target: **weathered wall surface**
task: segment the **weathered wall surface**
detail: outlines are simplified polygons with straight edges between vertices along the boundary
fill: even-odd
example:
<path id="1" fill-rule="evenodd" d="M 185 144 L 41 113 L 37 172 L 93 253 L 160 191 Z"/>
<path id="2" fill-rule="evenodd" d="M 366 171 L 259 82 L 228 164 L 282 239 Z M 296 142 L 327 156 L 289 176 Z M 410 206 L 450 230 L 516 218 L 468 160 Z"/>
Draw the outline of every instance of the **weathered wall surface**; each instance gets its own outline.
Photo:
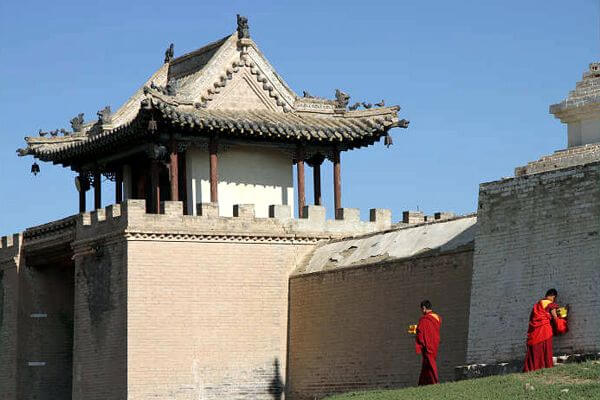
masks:
<path id="1" fill-rule="evenodd" d="M 246 243 L 236 240 L 226 243 L 170 241 L 164 237 L 151 240 L 137 240 L 130 238 L 128 249 L 128 399 L 168 398 L 177 399 L 279 399 L 283 391 L 286 361 L 288 277 L 291 271 L 311 246 L 282 243 Z"/>
<path id="2" fill-rule="evenodd" d="M 319 248 L 301 271 L 312 271 L 293 276 L 290 281 L 290 310 L 288 390 L 294 400 L 321 397 L 328 393 L 375 388 L 403 387 L 417 384 L 421 358 L 415 353 L 414 336 L 407 333 L 408 325 L 417 323 L 420 316 L 419 304 L 424 298 L 432 301 L 434 308 L 442 317 L 441 341 L 438 363 L 441 380 L 451 380 L 454 376 L 454 366 L 465 362 L 470 288 L 472 268 L 472 240 L 475 228 L 475 218 L 465 218 L 446 223 L 428 225 L 360 238 L 329 243 Z M 374 260 L 371 265 L 346 265 L 353 260 Z M 410 258 L 392 259 L 389 254 L 405 254 Z M 329 261 L 320 256 L 329 252 Z"/>
<path id="3" fill-rule="evenodd" d="M 0 399 L 7 400 L 12 400 L 17 398 L 17 382 L 18 348 L 17 336 L 18 314 L 18 298 L 19 294 L 18 279 L 18 274 L 20 261 L 21 241 L 21 237 L 17 235 L 10 238 L 10 245 L 8 242 L 9 238 L 5 237 L 0 246 L 0 365 Z"/>
<path id="4" fill-rule="evenodd" d="M 529 314 L 534 303 L 540 299 L 548 288 L 555 287 L 559 293 L 558 302 L 571 304 L 569 333 L 555 340 L 555 352 L 588 351 L 600 351 L 600 293 L 598 289 L 600 285 L 600 163 L 579 166 L 480 185 L 478 220 L 479 228 L 475 243 L 474 268 L 469 328 L 468 363 L 483 363 L 524 358 L 526 332 Z"/>
<path id="5" fill-rule="evenodd" d="M 19 314 L 18 341 L 19 355 L 18 370 L 19 392 L 17 398 L 46 400 L 70 398 L 72 389 L 73 306 L 73 271 L 72 264 L 55 258 L 44 264 L 29 264 L 21 267 L 19 273 Z"/>
<path id="6" fill-rule="evenodd" d="M 78 240 L 74 245 L 75 270 L 74 336 L 73 357 L 73 400 L 127 399 L 127 243 L 122 235 L 102 235 L 102 227 L 79 227 Z M 108 232 L 113 221 L 100 222 L 106 226 Z M 91 237 L 85 239 L 86 234 Z"/>

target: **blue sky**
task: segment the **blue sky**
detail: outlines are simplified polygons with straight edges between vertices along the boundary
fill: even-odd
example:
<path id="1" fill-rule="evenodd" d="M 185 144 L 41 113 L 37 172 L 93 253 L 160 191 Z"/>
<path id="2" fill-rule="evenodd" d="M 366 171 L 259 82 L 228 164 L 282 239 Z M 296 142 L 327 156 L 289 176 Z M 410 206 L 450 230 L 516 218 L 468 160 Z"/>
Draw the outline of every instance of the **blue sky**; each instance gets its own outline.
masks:
<path id="1" fill-rule="evenodd" d="M 18 158 L 14 150 L 24 145 L 23 138 L 43 129 L 69 128 L 69 119 L 83 111 L 88 119 L 107 104 L 115 110 L 162 64 L 165 48 L 174 41 L 176 57 L 235 31 L 235 13 L 248 15 L 252 36 L 272 64 L 297 93 L 307 90 L 317 96 L 332 97 L 337 87 L 351 94 L 352 100 L 402 105 L 401 116 L 412 121 L 409 130 L 393 129 L 394 145 L 388 149 L 381 144 L 342 155 L 343 206 L 360 208 L 366 219 L 369 207 L 389 207 L 397 220 L 403 210 L 419 208 L 427 213 L 446 210 L 463 213 L 475 212 L 479 183 L 512 175 L 514 168 L 566 146 L 566 128 L 548 113 L 548 105 L 561 101 L 600 51 L 598 2 L 593 0 L 469 1 L 228 1 L 104 1 L 100 3 L 79 1 L 0 2 L 0 235 L 77 213 L 77 195 L 73 183 L 73 171 L 41 162 L 41 174 L 35 177 L 29 173 L 32 157 Z M 331 167 L 323 168 L 324 204 L 332 208 Z M 102 197 L 106 206 L 114 196 L 109 192 Z M 309 187 L 307 199 L 313 198 Z"/>

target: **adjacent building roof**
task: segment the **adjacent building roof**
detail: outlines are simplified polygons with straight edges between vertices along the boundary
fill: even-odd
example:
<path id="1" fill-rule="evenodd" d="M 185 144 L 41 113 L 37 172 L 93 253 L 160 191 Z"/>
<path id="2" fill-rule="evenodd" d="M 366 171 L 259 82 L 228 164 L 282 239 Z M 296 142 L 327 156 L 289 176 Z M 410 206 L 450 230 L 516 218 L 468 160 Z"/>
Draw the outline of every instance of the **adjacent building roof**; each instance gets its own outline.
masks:
<path id="1" fill-rule="evenodd" d="M 220 137 L 240 140 L 311 144 L 323 146 L 335 146 L 342 151 L 369 145 L 388 135 L 391 128 L 408 126 L 408 121 L 398 118 L 399 106 L 385 107 L 382 102 L 374 106 L 363 102 L 348 107 L 350 96 L 337 89 L 335 99 L 316 98 L 305 92 L 301 98 L 281 78 L 250 38 L 247 26 L 241 30 L 238 24 L 238 32 L 177 58 L 173 57 L 173 46 L 165 54 L 165 62 L 125 104 L 112 114 L 109 107 L 98 112 L 98 120 L 85 123 L 82 114 L 70 121 L 74 132 L 58 130 L 47 133 L 41 132 L 39 137 L 26 137 L 27 147 L 18 151 L 20 155 L 32 155 L 40 160 L 69 165 L 76 163 L 78 159 L 88 159 L 106 152 L 115 152 L 115 146 L 131 145 L 166 131 L 185 136 L 206 136 L 216 134 Z M 150 120 L 157 122 L 149 125 Z"/>

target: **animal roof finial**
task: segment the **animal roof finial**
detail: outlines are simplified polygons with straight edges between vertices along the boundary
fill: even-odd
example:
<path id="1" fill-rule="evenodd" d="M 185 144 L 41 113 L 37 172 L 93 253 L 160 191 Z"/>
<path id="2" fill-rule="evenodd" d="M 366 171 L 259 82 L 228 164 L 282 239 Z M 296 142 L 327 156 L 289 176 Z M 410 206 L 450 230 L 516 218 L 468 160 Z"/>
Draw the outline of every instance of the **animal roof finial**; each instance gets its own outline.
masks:
<path id="1" fill-rule="evenodd" d="M 172 42 L 165 52 L 165 56 L 164 63 L 167 63 L 173 60 L 174 56 L 174 45 Z"/>
<path id="2" fill-rule="evenodd" d="M 247 17 L 237 14 L 237 27 L 238 39 L 246 38 L 250 38 L 249 28 L 248 21 Z"/>

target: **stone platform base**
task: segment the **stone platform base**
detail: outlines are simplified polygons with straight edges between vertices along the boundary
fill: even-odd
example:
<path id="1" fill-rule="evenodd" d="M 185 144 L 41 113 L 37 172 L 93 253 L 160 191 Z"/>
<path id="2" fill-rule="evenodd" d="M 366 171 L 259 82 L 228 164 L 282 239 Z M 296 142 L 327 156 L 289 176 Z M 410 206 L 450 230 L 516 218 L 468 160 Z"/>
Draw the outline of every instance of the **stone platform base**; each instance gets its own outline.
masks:
<path id="1" fill-rule="evenodd" d="M 491 364 L 474 364 L 459 366 L 455 367 L 455 380 L 461 380 L 477 378 L 496 375 L 500 375 L 521 372 L 523 368 L 523 359 Z M 586 353 L 584 354 L 576 353 L 574 354 L 554 356 L 554 365 L 558 364 L 578 362 L 583 362 L 591 360 L 600 360 L 600 353 Z"/>

